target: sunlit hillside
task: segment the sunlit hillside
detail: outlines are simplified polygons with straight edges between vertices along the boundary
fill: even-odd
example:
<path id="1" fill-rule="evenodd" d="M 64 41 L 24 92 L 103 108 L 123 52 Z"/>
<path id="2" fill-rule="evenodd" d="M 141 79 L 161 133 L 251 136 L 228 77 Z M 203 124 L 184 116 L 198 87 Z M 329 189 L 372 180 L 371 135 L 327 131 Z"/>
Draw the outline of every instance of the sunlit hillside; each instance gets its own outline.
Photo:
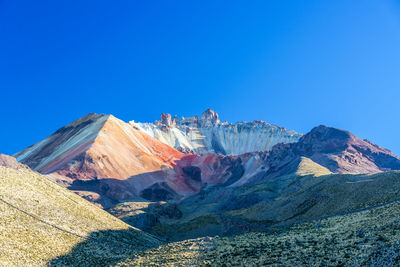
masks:
<path id="1" fill-rule="evenodd" d="M 63 188 L 48 180 L 39 174 L 27 169 L 18 170 L 0 166 L 0 266 L 33 266 L 65 264 L 94 266 L 100 264 L 114 264 L 134 253 L 159 244 L 159 241 L 148 234 L 131 227 L 75 194 Z"/>

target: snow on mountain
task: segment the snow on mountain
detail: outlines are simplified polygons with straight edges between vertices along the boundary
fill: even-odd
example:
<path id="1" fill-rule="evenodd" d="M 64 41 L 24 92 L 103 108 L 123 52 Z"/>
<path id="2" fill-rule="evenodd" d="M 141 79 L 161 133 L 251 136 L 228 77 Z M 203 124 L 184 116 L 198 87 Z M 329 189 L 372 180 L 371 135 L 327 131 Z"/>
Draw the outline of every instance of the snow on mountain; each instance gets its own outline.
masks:
<path id="1" fill-rule="evenodd" d="M 293 131 L 261 121 L 245 122 L 240 122 L 233 124 L 225 122 L 220 122 L 218 114 L 214 111 L 209 109 L 202 113 L 201 117 L 196 116 L 180 119 L 176 116 L 172 119 L 170 114 L 162 114 L 160 120 L 155 123 L 137 123 L 131 120 L 130 124 L 140 129 L 160 141 L 173 147 L 182 152 L 190 152 L 199 154 L 216 153 L 226 155 L 238 155 L 250 152 L 263 151 L 269 151 L 276 143 L 290 143 L 297 142 L 302 135 Z"/>

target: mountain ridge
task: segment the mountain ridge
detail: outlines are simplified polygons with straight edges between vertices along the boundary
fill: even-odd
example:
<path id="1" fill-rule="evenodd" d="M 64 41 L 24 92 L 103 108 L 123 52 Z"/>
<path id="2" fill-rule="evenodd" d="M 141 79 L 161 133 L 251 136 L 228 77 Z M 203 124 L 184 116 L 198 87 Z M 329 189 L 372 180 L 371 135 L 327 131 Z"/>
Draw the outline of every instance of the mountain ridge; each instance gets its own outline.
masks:
<path id="1" fill-rule="evenodd" d="M 233 187 L 256 183 L 287 174 L 306 158 L 309 173 L 315 167 L 317 173 L 369 173 L 400 169 L 400 159 L 386 149 L 359 138 L 347 131 L 324 126 L 315 127 L 309 133 L 299 136 L 298 142 L 277 143 L 268 150 L 257 152 L 249 152 L 238 155 L 225 155 L 221 153 L 184 153 L 150 135 L 135 123 L 126 123 L 110 115 L 91 113 L 61 128 L 42 141 L 16 154 L 18 161 L 24 163 L 93 202 L 108 208 L 120 201 L 127 201 L 138 198 L 155 201 L 179 200 L 198 193 L 205 188 L 214 186 Z M 167 114 L 162 114 L 160 131 L 174 131 L 178 121 L 183 125 L 195 125 L 215 130 L 215 125 L 228 125 L 221 122 L 217 113 L 210 109 L 204 112 L 201 118 L 189 118 L 179 121 Z M 250 132 L 236 131 L 234 135 L 243 134 L 244 145 L 250 144 L 252 130 Z M 266 122 L 257 122 L 246 126 L 255 125 L 257 140 L 261 138 L 257 129 L 258 125 L 271 127 Z"/>
<path id="2" fill-rule="evenodd" d="M 12 199 L 14 183 L 25 182 L 25 187 L 16 189 L 16 192 L 26 192 L 23 199 L 38 200 L 36 204 L 45 205 L 33 196 L 42 194 L 41 190 L 28 183 L 41 184 L 40 179 L 48 179 L 56 182 L 78 195 L 71 199 L 81 202 L 80 196 L 99 206 L 132 226 L 169 241 L 217 235 L 227 236 L 256 231 L 264 231 L 279 225 L 349 213 L 400 199 L 399 191 L 400 159 L 389 150 L 358 137 L 348 131 L 320 125 L 303 135 L 296 135 L 297 140 L 282 142 L 282 135 L 272 135 L 284 129 L 264 122 L 229 124 L 220 121 L 218 113 L 208 109 L 201 117 L 194 117 L 180 120 L 167 114 L 163 114 L 159 123 L 150 127 L 164 134 L 177 136 L 183 132 L 177 128 L 179 124 L 194 137 L 204 141 L 192 143 L 201 150 L 178 150 L 161 139 L 162 135 L 156 138 L 141 128 L 144 124 L 127 123 L 111 115 L 91 113 L 59 129 L 47 138 L 16 154 L 16 158 L 0 155 L 0 173 L 4 167 L 8 173 L 17 172 L 10 176 L 14 182 L 0 188 Z M 50 263 L 54 265 L 70 263 L 98 246 L 106 253 L 93 251 L 94 257 L 85 256 L 91 264 L 102 258 L 112 264 L 123 263 L 130 253 L 138 253 L 138 249 L 120 244 L 123 250 L 118 256 L 108 251 L 105 240 L 116 236 L 125 240 L 125 236 L 135 237 L 138 233 L 127 230 L 111 229 L 80 233 L 79 225 L 60 224 L 50 211 L 41 212 L 47 216 L 39 220 L 60 228 L 87 238 L 76 244 L 68 254 L 57 253 Z M 160 243 L 154 237 L 138 234 L 155 246 Z M 229 152 L 250 151 L 242 154 L 226 153 L 231 147 L 240 147 Z M 232 135 L 216 134 L 227 129 L 232 130 Z M 139 242 L 141 248 L 146 249 L 151 247 Z M 57 185 L 49 181 L 50 189 Z M 32 203 L 20 204 L 30 208 Z M 70 216 L 64 213 L 61 217 Z"/>
<path id="3" fill-rule="evenodd" d="M 130 124 L 134 125 L 155 138 L 181 151 L 200 154 L 217 153 L 227 155 L 238 155 L 252 152 L 256 152 L 269 150 L 277 143 L 284 142 L 284 143 L 297 141 L 302 135 L 290 130 L 258 120 L 251 122 L 238 122 L 233 124 L 225 121 L 221 122 L 217 113 L 211 109 L 208 109 L 202 113 L 201 117 L 195 116 L 179 119 L 176 115 L 171 119 L 171 114 L 161 114 L 160 120 L 154 123 L 143 123 L 131 121 Z"/>
<path id="4" fill-rule="evenodd" d="M 273 168 L 277 168 L 285 162 L 292 160 L 297 157 L 304 156 L 323 166 L 327 167 L 330 171 L 338 173 L 368 173 L 400 169 L 400 158 L 396 156 L 389 150 L 381 147 L 368 141 L 363 140 L 348 131 L 347 131 L 321 125 L 314 128 L 308 133 L 300 138 L 297 143 L 289 144 L 279 144 L 271 150 L 270 164 Z"/>

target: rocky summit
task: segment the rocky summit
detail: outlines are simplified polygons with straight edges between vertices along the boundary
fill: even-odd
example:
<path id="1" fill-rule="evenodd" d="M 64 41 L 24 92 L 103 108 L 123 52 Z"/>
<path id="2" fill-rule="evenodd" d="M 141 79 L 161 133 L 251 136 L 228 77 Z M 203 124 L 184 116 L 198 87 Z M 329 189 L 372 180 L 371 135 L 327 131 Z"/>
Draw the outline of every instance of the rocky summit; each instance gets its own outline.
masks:
<path id="1" fill-rule="evenodd" d="M 89 200 L 108 208 L 119 202 L 139 198 L 155 201 L 180 200 L 213 186 L 233 187 L 260 182 L 272 177 L 284 175 L 290 171 L 290 166 L 301 157 L 305 157 L 335 173 L 371 173 L 381 171 L 400 169 L 400 160 L 388 150 L 361 139 L 348 132 L 324 126 L 315 127 L 311 132 L 304 135 L 259 121 L 230 124 L 226 122 L 220 122 L 219 115 L 209 108 L 199 117 L 184 118 L 180 120 L 164 113 L 156 124 L 124 122 L 111 115 L 89 114 L 60 129 L 42 141 L 14 155 L 18 161 L 41 173 L 76 192 Z"/>
<path id="2" fill-rule="evenodd" d="M 4 185 L 1 189 L 0 208 L 9 215 L 0 219 L 4 244 L 9 253 L 7 257 L 0 255 L 0 263 L 18 262 L 22 265 L 96 265 L 100 262 L 125 266 L 148 265 L 153 257 L 161 265 L 231 265 L 242 253 L 249 264 L 273 264 L 278 256 L 280 244 L 290 248 L 294 255 L 301 255 L 308 248 L 293 236 L 302 227 L 312 234 L 312 242 L 318 242 L 317 234 L 305 224 L 293 225 L 308 222 L 321 226 L 326 233 L 338 219 L 349 226 L 355 215 L 365 216 L 367 210 L 373 210 L 386 216 L 400 198 L 400 159 L 389 150 L 362 139 L 347 131 L 320 125 L 303 134 L 261 121 L 230 123 L 221 120 L 215 111 L 208 109 L 200 116 L 181 118 L 164 113 L 156 123 L 125 122 L 111 115 L 91 113 L 59 129 L 43 140 L 11 156 L 0 155 L 1 180 Z M 370 239 L 364 242 L 368 247 L 348 249 L 349 253 L 361 253 L 360 263 L 370 263 L 380 257 L 370 247 L 376 243 Z M 356 237 L 353 242 L 340 235 L 341 243 L 353 246 L 364 237 L 353 231 L 361 231 L 376 239 L 379 232 L 350 226 L 342 232 Z M 387 218 L 394 228 L 378 220 L 385 232 L 385 250 L 390 250 L 398 234 L 395 221 Z M 309 264 L 319 264 L 328 260 L 332 263 L 343 263 L 347 254 L 340 254 L 341 261 L 331 255 L 342 246 L 333 242 L 326 254 Z M 37 236 L 43 244 L 48 243 L 50 247 L 43 250 L 33 250 L 28 243 L 34 239 L 23 237 L 24 227 L 28 227 L 30 236 Z M 275 256 L 250 259 L 253 253 L 271 253 Z M 299 264 L 299 259 L 288 256 L 281 261 L 290 264 Z M 5 245 L 14 234 L 19 241 L 13 245 Z M 13 230 L 6 225 L 12 219 L 20 230 Z M 42 234 L 49 231 L 56 239 L 48 239 Z M 27 258 L 21 258 L 22 251 L 30 249 Z M 253 236 L 259 236 L 260 240 L 252 242 Z M 64 238 L 62 246 L 57 237 Z M 57 214 L 66 219 L 61 222 Z M 51 213 L 52 208 L 57 209 L 57 213 Z M 72 220 L 83 225 L 73 225 Z M 388 236 L 392 228 L 394 236 Z M 259 250 L 261 243 L 266 249 Z M 331 217 L 337 218 L 318 222 Z M 365 223 L 372 225 L 372 219 Z M 228 257 L 229 251 L 235 254 Z"/>
<path id="3" fill-rule="evenodd" d="M 138 123 L 131 121 L 130 123 L 148 134 L 166 144 L 175 148 L 180 151 L 199 154 L 216 153 L 226 155 L 238 155 L 251 152 L 264 151 L 270 150 L 275 144 L 282 143 L 290 143 L 298 141 L 302 135 L 293 131 L 258 120 L 251 122 L 240 122 L 233 124 L 225 121 L 221 122 L 218 113 L 208 108 L 201 116 L 195 116 L 178 119 L 178 116 L 174 116 L 171 120 L 171 114 L 162 114 L 160 120 L 154 123 Z"/>

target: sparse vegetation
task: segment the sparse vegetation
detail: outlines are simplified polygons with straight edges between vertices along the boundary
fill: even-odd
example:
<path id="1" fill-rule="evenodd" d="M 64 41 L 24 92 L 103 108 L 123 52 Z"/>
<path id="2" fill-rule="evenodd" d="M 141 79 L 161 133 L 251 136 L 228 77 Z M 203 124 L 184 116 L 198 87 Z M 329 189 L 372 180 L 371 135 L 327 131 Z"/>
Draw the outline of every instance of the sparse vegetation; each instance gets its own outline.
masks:
<path id="1" fill-rule="evenodd" d="M 223 202 L 216 202 L 219 193 L 209 192 L 204 203 L 195 198 L 189 200 L 182 208 L 183 216 L 174 204 L 136 202 L 122 203 L 114 208 L 113 213 L 123 219 L 136 219 L 148 212 L 153 215 L 162 214 L 162 220 L 157 220 L 151 231 L 167 237 L 174 235 L 182 237 L 209 234 L 215 235 L 231 227 L 246 230 L 244 234 L 221 237 L 204 237 L 161 245 L 160 241 L 152 236 L 128 225 L 73 193 L 55 184 L 39 174 L 26 169 L 17 170 L 0 166 L 0 265 L 11 266 L 158 266 L 291 266 L 295 265 L 334 266 L 343 265 L 366 266 L 396 265 L 400 263 L 400 231 L 399 172 L 364 175 L 289 176 L 255 185 L 250 185 L 232 189 Z M 274 207 L 268 200 L 279 195 L 278 203 L 295 203 L 290 207 L 277 205 L 276 209 L 281 208 L 280 217 L 293 210 L 297 215 L 296 219 L 309 219 L 305 222 L 293 224 L 293 220 L 268 220 L 267 207 Z M 248 232 L 256 221 L 267 231 Z M 237 209 L 225 201 L 241 202 Z M 315 216 L 332 215 L 328 218 L 312 220 Z M 316 192 L 330 198 L 314 198 Z M 187 211 L 196 206 L 190 218 Z M 349 194 L 358 190 L 364 194 Z M 224 212 L 211 214 L 211 210 Z M 311 187 L 314 194 L 308 194 Z M 264 213 L 259 212 L 264 207 Z"/>
<path id="2" fill-rule="evenodd" d="M 253 185 L 246 185 L 233 188 L 215 187 L 203 192 L 203 196 L 195 195 L 178 204 L 178 209 L 182 211 L 182 217 L 165 219 L 149 210 L 141 209 L 142 214 L 131 216 L 137 219 L 147 216 L 156 216 L 158 220 L 150 229 L 145 229 L 150 233 L 168 240 L 177 241 L 192 238 L 217 235 L 223 236 L 241 233 L 263 231 L 272 226 L 282 223 L 292 223 L 313 220 L 325 217 L 351 213 L 400 199 L 400 171 L 393 171 L 384 173 L 355 175 L 349 174 L 311 175 L 302 176 L 293 174 L 275 178 Z M 303 161 L 303 167 L 312 167 L 307 161 Z M 130 210 L 124 210 L 119 218 L 123 218 L 123 213 Z M 141 227 L 134 223 L 133 226 Z"/>
<path id="3" fill-rule="evenodd" d="M 122 260 L 136 252 L 158 245 L 159 241 L 151 236 L 128 225 L 73 193 L 55 184 L 39 174 L 27 169 L 19 170 L 4 167 L 0 167 L 0 266 L 41 266 L 46 265 L 69 264 L 78 266 L 87 265 L 94 265 L 112 263 Z"/>
<path id="4" fill-rule="evenodd" d="M 187 266 L 198 265 L 221 266 L 297 266 L 301 265 L 322 266 L 336 266 L 340 265 L 353 266 L 384 266 L 398 265 L 400 261 L 400 247 L 399 243 L 400 235 L 400 203 L 396 202 L 384 206 L 369 210 L 306 223 L 296 224 L 289 226 L 278 226 L 271 228 L 267 232 L 247 233 L 231 237 L 213 238 L 201 238 L 173 243 L 146 251 L 119 264 L 123 266 L 156 266 L 161 264 L 171 266 Z"/>

